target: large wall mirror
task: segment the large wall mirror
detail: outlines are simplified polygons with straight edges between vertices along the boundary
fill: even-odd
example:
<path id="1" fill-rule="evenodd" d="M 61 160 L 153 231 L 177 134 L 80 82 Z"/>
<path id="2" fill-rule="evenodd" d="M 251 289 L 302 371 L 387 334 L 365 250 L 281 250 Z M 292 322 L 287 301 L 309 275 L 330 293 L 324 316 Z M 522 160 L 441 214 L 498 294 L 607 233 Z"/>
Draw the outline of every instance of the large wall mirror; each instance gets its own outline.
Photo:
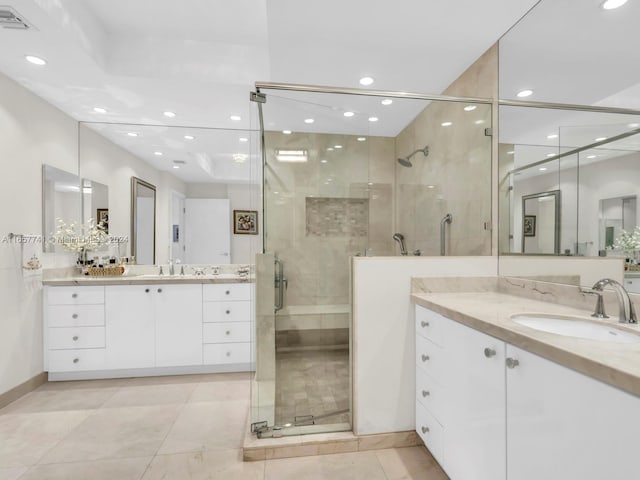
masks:
<path id="1" fill-rule="evenodd" d="M 136 177 L 132 177 L 131 182 L 131 242 L 132 254 L 138 264 L 155 264 L 155 259 L 156 214 L 156 187 L 149 183 Z"/>

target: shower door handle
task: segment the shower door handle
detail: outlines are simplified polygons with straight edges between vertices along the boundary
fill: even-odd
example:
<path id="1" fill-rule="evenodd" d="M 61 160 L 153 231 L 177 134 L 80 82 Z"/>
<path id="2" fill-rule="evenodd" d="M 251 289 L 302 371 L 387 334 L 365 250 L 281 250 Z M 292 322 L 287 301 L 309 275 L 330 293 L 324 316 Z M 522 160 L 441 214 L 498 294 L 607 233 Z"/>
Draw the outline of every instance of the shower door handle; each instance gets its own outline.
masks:
<path id="1" fill-rule="evenodd" d="M 284 305 L 284 290 L 288 285 L 287 279 L 284 276 L 284 265 L 281 260 L 275 259 L 274 263 L 276 267 L 275 272 L 275 287 L 278 291 L 278 296 L 277 300 L 275 304 L 275 310 L 276 312 L 282 309 Z"/>

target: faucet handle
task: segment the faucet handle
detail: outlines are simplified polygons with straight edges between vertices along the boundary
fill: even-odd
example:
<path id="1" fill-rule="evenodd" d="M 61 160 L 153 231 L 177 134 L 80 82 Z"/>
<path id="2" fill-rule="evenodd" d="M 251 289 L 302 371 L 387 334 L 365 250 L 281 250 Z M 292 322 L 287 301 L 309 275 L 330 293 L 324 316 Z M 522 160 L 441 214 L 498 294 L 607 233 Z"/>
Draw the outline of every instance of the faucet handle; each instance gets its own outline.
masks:
<path id="1" fill-rule="evenodd" d="M 163 274 L 163 269 L 162 265 L 160 265 L 159 270 L 159 275 L 163 275 L 164 273 Z"/>
<path id="2" fill-rule="evenodd" d="M 581 288 L 580 293 L 584 294 L 593 295 L 597 295 L 596 305 L 594 312 L 591 316 L 595 318 L 609 318 L 609 316 L 605 313 L 603 297 L 602 293 L 598 291 L 592 290 L 582 290 Z"/>

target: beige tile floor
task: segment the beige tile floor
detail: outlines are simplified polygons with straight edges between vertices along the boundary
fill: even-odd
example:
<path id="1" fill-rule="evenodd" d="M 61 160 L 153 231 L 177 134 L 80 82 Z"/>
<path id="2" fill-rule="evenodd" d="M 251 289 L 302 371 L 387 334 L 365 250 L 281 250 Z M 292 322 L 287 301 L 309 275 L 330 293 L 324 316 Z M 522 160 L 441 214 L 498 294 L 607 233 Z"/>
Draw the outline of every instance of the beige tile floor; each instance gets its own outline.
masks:
<path id="1" fill-rule="evenodd" d="M 424 448 L 417 447 L 251 462 L 242 462 L 242 446 L 249 408 L 249 374 L 218 374 L 115 380 L 48 383 L 0 410 L 0 480 L 231 480 L 274 479 L 281 480 L 332 479 L 399 480 L 403 479 L 442 480 L 447 478 Z"/>

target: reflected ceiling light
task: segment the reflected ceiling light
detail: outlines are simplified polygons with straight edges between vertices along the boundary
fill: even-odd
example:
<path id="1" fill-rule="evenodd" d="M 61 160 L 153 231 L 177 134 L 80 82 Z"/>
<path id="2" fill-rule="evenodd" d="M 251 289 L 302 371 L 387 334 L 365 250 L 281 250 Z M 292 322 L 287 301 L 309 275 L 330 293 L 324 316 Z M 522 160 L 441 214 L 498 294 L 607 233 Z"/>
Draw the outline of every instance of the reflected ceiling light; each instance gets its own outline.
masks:
<path id="1" fill-rule="evenodd" d="M 530 96 L 533 94 L 533 91 L 529 89 L 524 89 L 526 90 L 519 91 L 516 95 L 518 96 L 516 97 L 522 98 Z"/>
<path id="2" fill-rule="evenodd" d="M 31 55 L 26 55 L 25 58 L 28 62 L 38 66 L 43 66 L 47 64 L 46 60 L 43 59 L 39 57 Z"/>
<path id="3" fill-rule="evenodd" d="M 276 157 L 278 161 L 283 162 L 296 163 L 300 163 L 307 162 L 308 158 L 307 150 L 288 150 L 280 149 L 276 151 Z"/>
<path id="4" fill-rule="evenodd" d="M 632 128 L 636 128 L 640 127 L 640 123 L 631 123 L 627 125 L 629 126 L 627 127 Z"/>
<path id="5" fill-rule="evenodd" d="M 478 125 L 483 124 L 484 122 L 484 120 L 476 120 L 474 123 Z"/>
<path id="6" fill-rule="evenodd" d="M 547 169 L 547 167 L 541 167 L 540 166 L 539 171 L 546 171 Z"/>
<path id="7" fill-rule="evenodd" d="M 585 158 L 589 159 L 593 159 L 597 157 L 596 155 L 589 155 Z"/>
<path id="8" fill-rule="evenodd" d="M 378 117 L 372 116 L 373 117 L 369 117 L 368 120 L 370 122 L 377 122 L 379 120 Z"/>
<path id="9" fill-rule="evenodd" d="M 131 137 L 138 137 L 138 133 L 132 132 L 128 132 L 127 135 Z"/>
<path id="10" fill-rule="evenodd" d="M 236 163 L 243 163 L 247 160 L 248 156 L 249 155 L 238 153 L 232 155 L 233 159 Z"/>
<path id="11" fill-rule="evenodd" d="M 356 114 L 355 113 L 351 111 L 347 111 L 342 114 L 346 117 L 352 117 Z"/>
<path id="12" fill-rule="evenodd" d="M 514 153 L 513 149 L 512 151 L 507 151 L 506 153 L 509 155 L 513 155 Z"/>
<path id="13" fill-rule="evenodd" d="M 181 167 L 179 165 L 175 165 L 174 163 L 173 168 L 174 169 L 178 169 Z"/>
<path id="14" fill-rule="evenodd" d="M 163 154 L 163 152 L 159 151 L 155 151 L 154 154 L 156 156 L 162 156 Z"/>
<path id="15" fill-rule="evenodd" d="M 441 125 L 442 126 L 444 127 L 451 126 L 453 123 L 449 121 L 445 121 L 447 122 L 442 122 Z"/>
<path id="16" fill-rule="evenodd" d="M 432 189 L 436 187 L 433 185 L 427 185 L 428 190 L 429 189 Z"/>
<path id="17" fill-rule="evenodd" d="M 598 137 L 593 140 L 597 142 L 603 141 L 608 139 L 607 138 L 607 137 Z"/>
<path id="18" fill-rule="evenodd" d="M 282 133 L 286 135 L 289 135 L 293 132 L 290 130 L 283 130 Z"/>
<path id="19" fill-rule="evenodd" d="M 184 139 L 189 140 L 194 140 L 195 138 L 194 136 L 190 135 L 184 135 Z"/>
<path id="20" fill-rule="evenodd" d="M 321 163 L 326 164 L 328 161 L 325 159 L 320 160 Z"/>
<path id="21" fill-rule="evenodd" d="M 558 134 L 549 134 L 548 136 L 547 134 L 547 139 L 553 139 L 558 138 Z"/>
<path id="22" fill-rule="evenodd" d="M 97 113 L 103 114 L 107 113 L 107 110 L 105 108 L 99 107 L 95 107 L 94 106 L 93 111 Z"/>
<path id="23" fill-rule="evenodd" d="M 385 106 L 391 105 L 393 102 L 393 100 L 391 99 L 385 99 L 381 101 L 381 104 Z"/>
<path id="24" fill-rule="evenodd" d="M 554 153 L 550 153 L 545 156 L 550 157 L 556 156 L 556 154 Z"/>
<path id="25" fill-rule="evenodd" d="M 358 142 L 362 142 L 366 141 L 366 137 L 358 137 L 357 140 Z"/>
<path id="26" fill-rule="evenodd" d="M 476 109 L 478 107 L 475 105 L 467 105 L 469 106 L 465 106 L 464 109 L 466 111 L 472 111 Z"/>
<path id="27" fill-rule="evenodd" d="M 308 118 L 304 120 L 304 123 L 311 124 L 315 122 L 316 121 L 312 118 Z"/>
<path id="28" fill-rule="evenodd" d="M 250 140 L 246 137 L 241 137 L 240 136 L 239 141 L 244 143 L 249 141 Z"/>
<path id="29" fill-rule="evenodd" d="M 329 147 L 328 146 L 327 151 L 332 151 L 335 149 L 333 147 Z"/>
<path id="30" fill-rule="evenodd" d="M 627 3 L 627 0 L 606 0 L 601 4 L 601 8 L 605 10 L 610 10 L 618 8 L 622 6 L 626 3 Z"/>
<path id="31" fill-rule="evenodd" d="M 241 117 L 237 115 L 232 115 L 228 118 L 230 118 L 230 120 L 235 121 L 240 121 L 241 119 Z"/>
<path id="32" fill-rule="evenodd" d="M 335 145 L 334 148 L 337 149 L 341 149 L 344 147 L 341 145 Z"/>
<path id="33" fill-rule="evenodd" d="M 362 77 L 359 81 L 360 84 L 364 86 L 368 86 L 374 83 L 374 79 L 372 77 L 366 76 L 364 77 Z"/>
<path id="34" fill-rule="evenodd" d="M 173 112 L 169 111 L 165 111 L 164 110 L 163 115 L 169 118 L 173 118 L 177 115 Z"/>
<path id="35" fill-rule="evenodd" d="M 369 187 L 370 186 L 373 186 L 375 184 L 372 182 L 368 182 Z"/>

